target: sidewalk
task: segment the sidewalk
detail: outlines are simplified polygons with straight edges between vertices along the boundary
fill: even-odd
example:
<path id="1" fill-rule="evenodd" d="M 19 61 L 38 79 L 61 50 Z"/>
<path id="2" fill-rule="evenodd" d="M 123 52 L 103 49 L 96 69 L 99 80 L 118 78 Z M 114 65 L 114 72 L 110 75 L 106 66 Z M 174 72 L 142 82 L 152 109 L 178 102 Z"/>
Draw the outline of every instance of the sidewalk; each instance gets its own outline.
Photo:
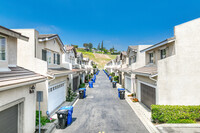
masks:
<path id="1" fill-rule="evenodd" d="M 139 102 L 132 102 L 128 96 L 131 93 L 126 92 L 126 100 L 133 110 L 137 115 L 143 123 L 150 133 L 200 133 L 200 124 L 160 124 L 156 125 L 151 122 L 151 110 L 146 107 L 146 106 Z M 121 88 L 121 85 L 117 84 L 117 88 Z"/>

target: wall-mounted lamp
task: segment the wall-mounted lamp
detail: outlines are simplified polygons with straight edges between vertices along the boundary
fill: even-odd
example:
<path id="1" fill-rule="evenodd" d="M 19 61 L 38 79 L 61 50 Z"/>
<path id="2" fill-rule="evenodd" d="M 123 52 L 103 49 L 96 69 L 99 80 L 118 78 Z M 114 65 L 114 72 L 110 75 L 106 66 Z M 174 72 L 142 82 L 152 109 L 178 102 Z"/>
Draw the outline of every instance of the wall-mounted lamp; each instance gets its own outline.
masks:
<path id="1" fill-rule="evenodd" d="M 32 94 L 30 93 L 34 93 L 35 87 L 35 85 L 31 85 L 29 89 L 29 93 Z"/>

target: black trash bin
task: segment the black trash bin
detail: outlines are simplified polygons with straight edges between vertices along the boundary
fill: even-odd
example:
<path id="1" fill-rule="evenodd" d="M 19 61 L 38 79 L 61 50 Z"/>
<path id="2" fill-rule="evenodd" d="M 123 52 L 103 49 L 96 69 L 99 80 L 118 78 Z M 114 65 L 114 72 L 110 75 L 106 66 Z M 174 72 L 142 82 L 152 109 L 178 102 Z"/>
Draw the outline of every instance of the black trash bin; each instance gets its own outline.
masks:
<path id="1" fill-rule="evenodd" d="M 118 82 L 114 81 L 111 83 L 113 84 L 113 88 L 116 88 L 116 83 Z"/>
<path id="2" fill-rule="evenodd" d="M 113 80 L 111 76 L 110 82 L 114 81 Z"/>
<path id="3" fill-rule="evenodd" d="M 68 110 L 60 110 L 56 112 L 58 120 L 58 126 L 57 124 L 56 128 L 61 129 L 65 129 L 67 125 L 67 122 Z"/>
<path id="4" fill-rule="evenodd" d="M 83 89 L 79 89 L 79 99 L 84 99 L 84 90 Z"/>
<path id="5" fill-rule="evenodd" d="M 120 95 L 120 99 L 125 99 L 125 90 L 121 90 L 119 91 Z"/>

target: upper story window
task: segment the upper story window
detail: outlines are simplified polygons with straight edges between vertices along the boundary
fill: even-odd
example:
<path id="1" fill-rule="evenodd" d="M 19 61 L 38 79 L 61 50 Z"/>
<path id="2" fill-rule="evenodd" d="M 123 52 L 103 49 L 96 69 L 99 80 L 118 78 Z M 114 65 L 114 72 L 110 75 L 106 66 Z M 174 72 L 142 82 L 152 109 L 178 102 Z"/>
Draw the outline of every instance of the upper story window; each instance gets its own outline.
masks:
<path id="1" fill-rule="evenodd" d="M 0 37 L 0 60 L 6 60 L 6 38 L 1 36 Z"/>
<path id="2" fill-rule="evenodd" d="M 47 63 L 50 64 L 51 64 L 51 59 L 52 59 L 51 55 L 51 51 L 47 51 Z"/>
<path id="3" fill-rule="evenodd" d="M 161 53 L 161 59 L 167 58 L 166 57 L 166 49 L 162 49 L 160 53 Z"/>
<path id="4" fill-rule="evenodd" d="M 131 65 L 131 56 L 129 59 L 129 65 Z"/>
<path id="5" fill-rule="evenodd" d="M 133 63 L 135 63 L 137 58 L 136 54 L 133 58 Z"/>
<path id="6" fill-rule="evenodd" d="M 51 64 L 51 51 L 45 50 L 43 48 L 42 53 L 42 60 L 47 61 L 48 64 Z"/>
<path id="7" fill-rule="evenodd" d="M 153 53 L 149 53 L 149 63 L 153 63 L 153 59 L 154 61 L 153 57 Z"/>

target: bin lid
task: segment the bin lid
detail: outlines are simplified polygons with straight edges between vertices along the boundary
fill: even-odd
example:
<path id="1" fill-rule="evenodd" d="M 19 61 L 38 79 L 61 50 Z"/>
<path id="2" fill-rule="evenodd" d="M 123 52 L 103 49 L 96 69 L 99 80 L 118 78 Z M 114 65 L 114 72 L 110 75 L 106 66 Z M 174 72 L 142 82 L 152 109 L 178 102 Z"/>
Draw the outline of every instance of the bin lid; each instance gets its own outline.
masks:
<path id="1" fill-rule="evenodd" d="M 60 110 L 60 109 L 55 113 L 58 114 L 66 114 L 67 115 L 68 114 L 68 110 Z"/>
<path id="2" fill-rule="evenodd" d="M 126 90 L 123 88 L 118 88 L 118 91 L 122 90 Z"/>
<path id="3" fill-rule="evenodd" d="M 79 90 L 85 90 L 86 92 L 86 88 L 79 88 Z"/>
<path id="4" fill-rule="evenodd" d="M 111 81 L 115 83 L 118 81 Z"/>
<path id="5" fill-rule="evenodd" d="M 59 109 L 60 110 L 69 110 L 73 111 L 73 106 L 64 106 Z"/>

